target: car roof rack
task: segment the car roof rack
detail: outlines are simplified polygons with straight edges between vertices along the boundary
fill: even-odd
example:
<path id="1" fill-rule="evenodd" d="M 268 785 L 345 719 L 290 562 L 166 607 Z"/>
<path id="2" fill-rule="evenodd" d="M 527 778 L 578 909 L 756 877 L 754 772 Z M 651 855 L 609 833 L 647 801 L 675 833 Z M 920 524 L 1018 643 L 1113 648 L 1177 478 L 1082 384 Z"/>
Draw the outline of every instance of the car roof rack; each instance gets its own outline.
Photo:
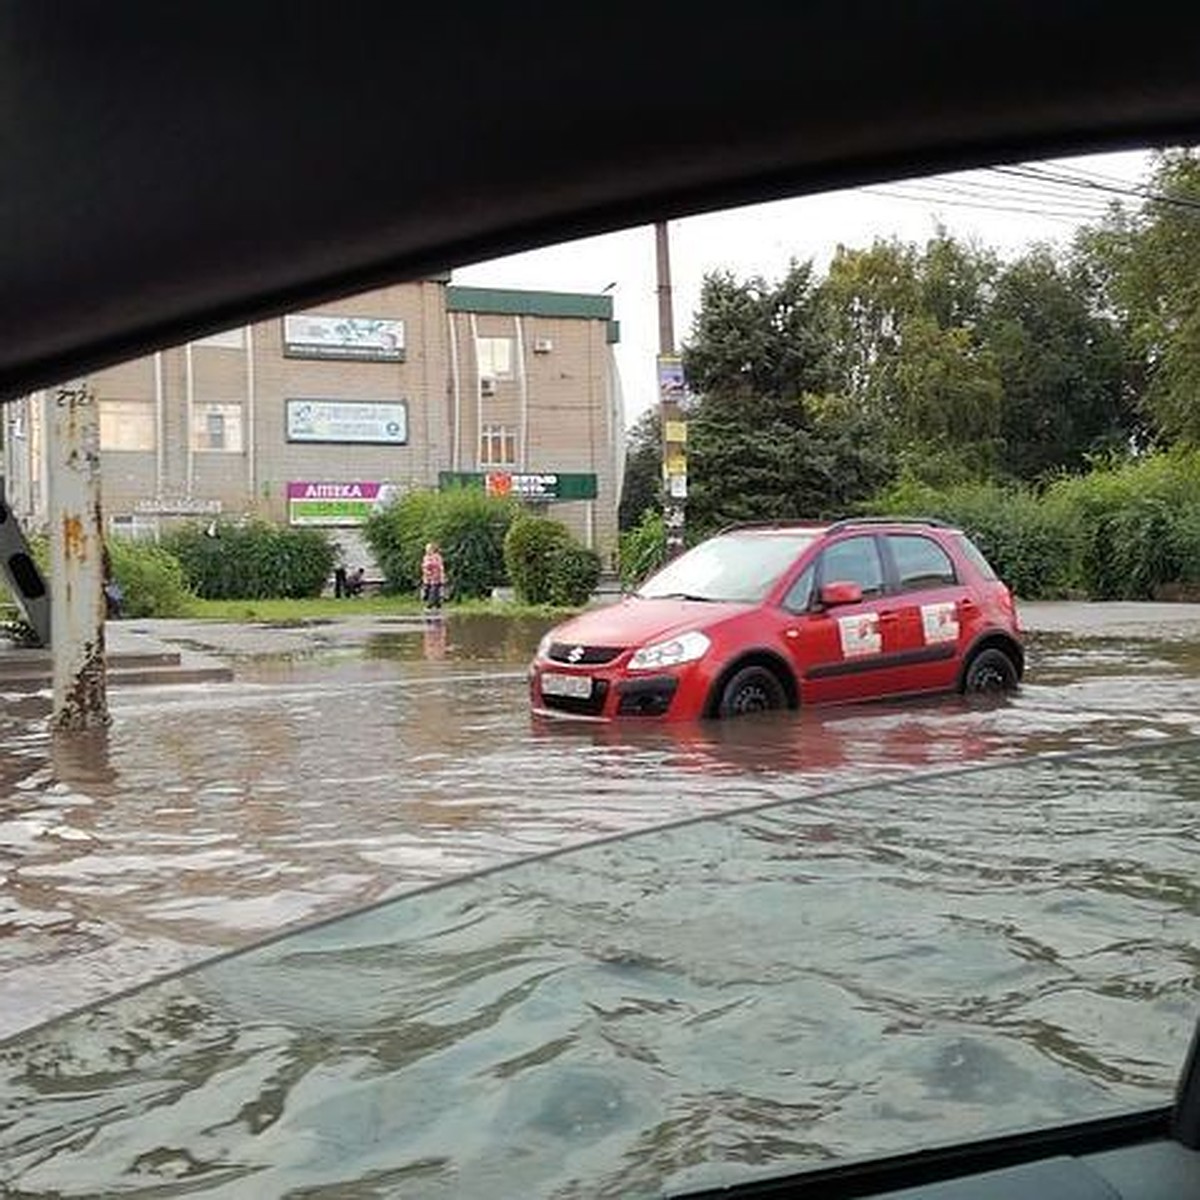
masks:
<path id="1" fill-rule="evenodd" d="M 738 522 L 722 527 L 718 532 L 722 534 L 737 531 L 803 529 L 820 529 L 832 532 L 856 526 L 890 525 L 953 528 L 958 527 L 938 518 L 899 516 L 865 516 L 836 518 L 825 520 L 782 520 L 755 522 Z"/>
<path id="2" fill-rule="evenodd" d="M 840 530 L 848 527 L 859 526 L 887 525 L 918 526 L 941 528 L 957 528 L 957 526 L 938 518 L 901 516 L 894 517 L 884 516 L 866 516 L 841 518 L 829 524 L 830 531 Z"/>
<path id="3" fill-rule="evenodd" d="M 804 519 L 787 520 L 737 522 L 721 527 L 717 532 L 721 534 L 738 531 L 804 529 L 828 529 L 832 522 L 828 520 Z"/>

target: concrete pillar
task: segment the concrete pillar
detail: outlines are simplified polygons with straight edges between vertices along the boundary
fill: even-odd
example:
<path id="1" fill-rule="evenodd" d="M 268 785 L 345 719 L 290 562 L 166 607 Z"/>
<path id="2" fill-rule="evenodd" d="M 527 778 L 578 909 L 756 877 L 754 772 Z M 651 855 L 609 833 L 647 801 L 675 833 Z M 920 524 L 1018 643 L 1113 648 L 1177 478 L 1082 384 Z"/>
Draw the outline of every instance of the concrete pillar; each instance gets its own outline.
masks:
<path id="1" fill-rule="evenodd" d="M 57 388 L 50 398 L 48 438 L 48 518 L 51 566 L 51 639 L 53 674 L 52 728 L 62 731 L 93 730 L 107 726 L 110 719 L 107 706 L 103 591 L 105 560 L 100 502 L 99 416 L 95 397 L 83 380 Z"/>

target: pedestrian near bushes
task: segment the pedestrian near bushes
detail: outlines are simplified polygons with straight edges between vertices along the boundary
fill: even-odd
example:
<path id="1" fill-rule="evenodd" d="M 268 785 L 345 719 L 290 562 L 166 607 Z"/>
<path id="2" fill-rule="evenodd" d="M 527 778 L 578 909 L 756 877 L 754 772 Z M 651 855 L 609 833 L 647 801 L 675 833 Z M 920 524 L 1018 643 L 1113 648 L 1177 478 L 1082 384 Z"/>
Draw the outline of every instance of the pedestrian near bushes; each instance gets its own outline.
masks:
<path id="1" fill-rule="evenodd" d="M 429 541 L 426 545 L 421 567 L 422 587 L 422 596 L 425 606 L 438 610 L 442 604 L 446 582 L 445 565 L 437 543 Z"/>

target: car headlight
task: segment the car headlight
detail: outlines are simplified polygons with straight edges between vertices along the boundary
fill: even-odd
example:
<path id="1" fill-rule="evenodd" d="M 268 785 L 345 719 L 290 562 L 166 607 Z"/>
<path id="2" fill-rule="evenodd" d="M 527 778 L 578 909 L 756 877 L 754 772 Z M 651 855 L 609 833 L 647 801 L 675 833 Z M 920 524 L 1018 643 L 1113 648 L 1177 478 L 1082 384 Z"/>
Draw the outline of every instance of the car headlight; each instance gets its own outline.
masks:
<path id="1" fill-rule="evenodd" d="M 551 631 L 544 636 L 539 643 L 536 652 L 536 658 L 541 659 L 548 659 L 550 648 L 554 640 Z"/>
<path id="2" fill-rule="evenodd" d="M 711 643 L 706 635 L 697 631 L 691 631 L 674 638 L 639 649 L 632 657 L 627 668 L 632 671 L 652 670 L 679 665 L 699 659 L 708 651 Z"/>

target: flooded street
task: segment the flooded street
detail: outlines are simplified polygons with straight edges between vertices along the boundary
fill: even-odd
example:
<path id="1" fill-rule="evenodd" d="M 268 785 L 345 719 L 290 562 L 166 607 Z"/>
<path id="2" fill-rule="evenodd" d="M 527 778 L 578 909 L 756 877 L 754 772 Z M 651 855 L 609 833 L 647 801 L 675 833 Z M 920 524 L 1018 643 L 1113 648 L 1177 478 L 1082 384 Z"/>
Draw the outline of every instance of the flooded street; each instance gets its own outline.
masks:
<path id="1" fill-rule="evenodd" d="M 88 741 L 55 745 L 46 731 L 47 697 L 6 696 L 0 722 L 1 1036 L 211 952 L 475 868 L 678 818 L 811 795 L 837 785 L 985 762 L 1200 733 L 1200 643 L 1169 628 L 1167 638 L 1079 636 L 1050 628 L 1030 636 L 1028 681 L 1014 699 L 987 705 L 947 699 L 822 710 L 722 725 L 636 729 L 534 723 L 528 715 L 523 670 L 544 626 L 483 616 L 428 623 L 418 619 L 280 630 L 190 625 L 169 635 L 191 648 L 217 650 L 236 668 L 232 684 L 112 690 L 110 733 Z M 1114 831 L 1110 851 L 1115 860 L 1127 851 Z M 165 622 L 146 633 L 167 639 Z"/>

